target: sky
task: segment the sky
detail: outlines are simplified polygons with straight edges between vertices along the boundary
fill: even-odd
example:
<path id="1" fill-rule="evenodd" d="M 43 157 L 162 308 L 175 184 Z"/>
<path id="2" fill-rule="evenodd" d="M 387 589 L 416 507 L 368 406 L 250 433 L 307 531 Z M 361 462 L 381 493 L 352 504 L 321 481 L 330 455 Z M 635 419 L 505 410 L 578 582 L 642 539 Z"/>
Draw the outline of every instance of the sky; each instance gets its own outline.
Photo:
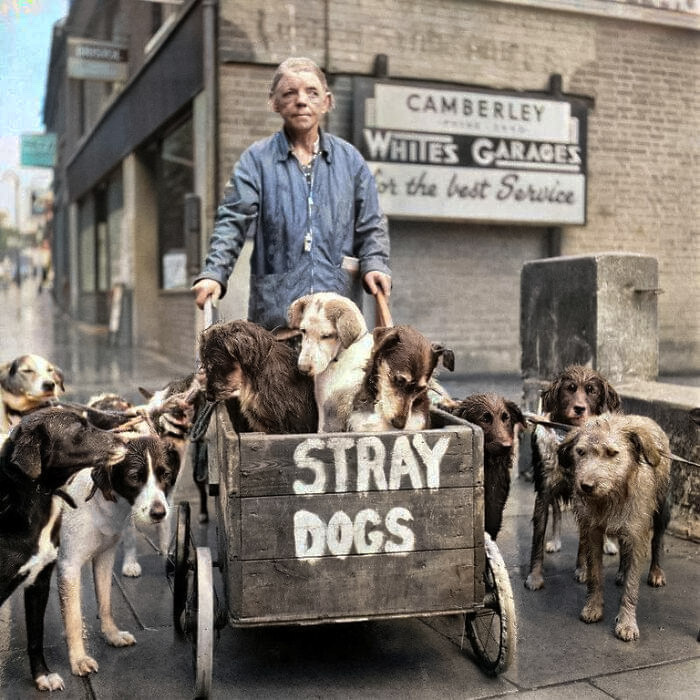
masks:
<path id="1" fill-rule="evenodd" d="M 10 222 L 14 222 L 14 180 L 10 172 L 17 173 L 20 183 L 19 188 L 22 201 L 20 206 L 21 218 L 25 218 L 30 190 L 46 187 L 51 179 L 51 170 L 42 168 L 23 168 L 19 166 L 20 135 L 24 133 L 44 133 L 42 113 L 53 27 L 54 23 L 68 14 L 69 0 L 0 0 L 0 212 L 4 211 L 10 217 Z"/>

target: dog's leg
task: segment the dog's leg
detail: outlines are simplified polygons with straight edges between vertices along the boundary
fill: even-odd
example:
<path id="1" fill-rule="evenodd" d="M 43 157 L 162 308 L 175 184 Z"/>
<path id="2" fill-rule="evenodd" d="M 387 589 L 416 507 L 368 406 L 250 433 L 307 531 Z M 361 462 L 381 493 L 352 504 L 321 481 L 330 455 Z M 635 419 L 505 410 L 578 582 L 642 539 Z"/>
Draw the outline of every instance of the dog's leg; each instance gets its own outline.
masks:
<path id="1" fill-rule="evenodd" d="M 618 614 L 616 618 L 615 636 L 624 641 L 631 641 L 639 638 L 639 630 L 636 619 L 636 609 L 638 597 L 642 550 L 647 548 L 639 543 L 632 543 L 626 539 L 620 538 L 620 545 L 625 555 L 626 560 L 629 564 L 626 574 Z"/>
<path id="2" fill-rule="evenodd" d="M 548 515 L 549 505 L 548 500 L 538 493 L 536 496 L 532 519 L 533 525 L 533 531 L 530 566 L 530 572 L 525 582 L 525 586 L 531 590 L 536 590 L 541 589 L 544 585 L 543 568 L 544 544 Z"/>
<path id="3" fill-rule="evenodd" d="M 561 505 L 559 499 L 553 499 L 551 504 L 552 510 L 552 539 L 546 542 L 545 549 L 548 553 L 561 551 Z"/>
<path id="4" fill-rule="evenodd" d="M 51 576 L 54 568 L 54 563 L 50 563 L 37 576 L 35 583 L 24 590 L 25 615 L 28 645 L 27 647 L 32 677 L 38 690 L 64 690 L 64 682 L 59 674 L 50 672 L 45 661 L 43 644 L 44 638 L 44 624 L 45 612 L 49 596 Z"/>
<path id="5" fill-rule="evenodd" d="M 647 580 L 648 585 L 655 587 L 660 587 L 666 585 L 666 580 L 664 572 L 661 566 L 661 553 L 663 549 L 663 537 L 670 518 L 670 510 L 668 502 L 666 500 L 664 504 L 655 511 L 653 518 L 653 535 L 651 547 L 651 563 Z"/>
<path id="6" fill-rule="evenodd" d="M 98 663 L 86 653 L 83 638 L 83 628 L 81 606 L 81 562 L 70 562 L 66 560 L 59 559 L 58 576 L 58 589 L 68 648 L 71 670 L 74 675 L 83 676 L 98 670 Z"/>
<path id="7" fill-rule="evenodd" d="M 141 576 L 142 570 L 137 558 L 136 529 L 132 520 L 126 526 L 122 537 L 124 552 L 124 557 L 121 572 L 123 576 L 132 577 L 137 577 Z"/>
<path id="8" fill-rule="evenodd" d="M 102 634 L 110 645 L 117 647 L 128 646 L 135 644 L 135 638 L 127 631 L 120 631 L 116 625 L 112 616 L 111 605 L 111 582 L 116 550 L 116 542 L 115 545 L 97 554 L 93 560 L 93 574 Z"/>
<path id="9" fill-rule="evenodd" d="M 587 570 L 587 551 L 585 534 L 582 530 L 581 526 L 579 524 L 579 537 L 575 571 L 574 574 L 574 579 L 579 583 L 585 583 L 587 580 L 588 571 Z"/>
<path id="10" fill-rule="evenodd" d="M 602 553 L 604 530 L 600 528 L 592 528 L 590 523 L 582 523 L 581 530 L 585 537 L 585 546 L 587 557 L 587 595 L 585 604 L 580 614 L 580 619 L 588 624 L 601 620 L 603 616 L 603 586 Z"/>

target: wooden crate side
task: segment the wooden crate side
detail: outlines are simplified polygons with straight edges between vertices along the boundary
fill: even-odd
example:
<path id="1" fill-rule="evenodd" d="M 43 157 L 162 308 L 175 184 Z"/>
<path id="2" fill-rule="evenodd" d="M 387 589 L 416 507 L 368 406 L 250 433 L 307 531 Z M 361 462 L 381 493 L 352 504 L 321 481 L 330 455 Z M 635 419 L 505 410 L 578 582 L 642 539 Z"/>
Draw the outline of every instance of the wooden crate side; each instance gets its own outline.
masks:
<path id="1" fill-rule="evenodd" d="M 335 556 L 346 556 L 350 554 L 375 554 L 387 551 L 422 551 L 472 548 L 474 544 L 474 489 L 444 489 L 392 492 L 365 492 L 361 494 L 330 494 L 311 496 L 289 496 L 241 499 L 241 559 Z"/>
<path id="2" fill-rule="evenodd" d="M 240 492 L 243 497 L 319 493 L 333 493 L 431 488 L 471 487 L 474 483 L 472 430 L 466 423 L 459 426 L 450 426 L 443 429 L 411 432 L 398 431 L 375 433 L 346 433 L 288 436 L 253 433 L 240 435 Z"/>
<path id="3" fill-rule="evenodd" d="M 415 615 L 471 609 L 473 605 L 473 550 L 451 550 L 442 552 L 415 552 L 404 555 L 378 555 L 369 562 L 367 556 L 351 556 L 343 559 L 332 557 L 315 560 L 292 559 L 241 562 L 243 586 L 241 607 L 230 609 L 232 621 L 255 623 L 309 622 L 364 617 L 398 615 Z"/>

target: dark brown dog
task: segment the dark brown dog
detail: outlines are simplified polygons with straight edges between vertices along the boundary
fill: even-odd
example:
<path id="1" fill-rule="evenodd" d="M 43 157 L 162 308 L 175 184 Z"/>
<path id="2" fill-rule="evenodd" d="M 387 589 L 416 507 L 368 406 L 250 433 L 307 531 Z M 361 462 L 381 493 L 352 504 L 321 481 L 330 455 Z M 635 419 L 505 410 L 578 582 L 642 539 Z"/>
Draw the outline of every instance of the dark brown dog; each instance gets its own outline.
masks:
<path id="1" fill-rule="evenodd" d="M 414 327 L 407 325 L 380 327 L 374 330 L 374 344 L 361 389 L 356 396 L 348 423 L 350 431 L 421 430 L 429 427 L 429 412 L 431 403 L 428 393 L 429 385 L 439 359 L 450 372 L 454 369 L 454 355 L 452 351 L 431 342 Z"/>
<path id="2" fill-rule="evenodd" d="M 561 550 L 561 503 L 568 504 L 573 494 L 573 475 L 562 469 L 557 458 L 557 448 L 567 431 L 537 425 L 532 436 L 532 463 L 536 495 L 533 513 L 533 529 L 530 570 L 524 586 L 533 591 L 544 587 L 543 563 L 547 522 L 550 508 L 553 516 L 553 539 L 546 543 L 546 551 L 555 552 Z M 579 365 L 573 365 L 568 367 L 554 379 L 543 395 L 543 411 L 549 420 L 568 426 L 582 425 L 588 418 L 606 412 L 617 412 L 621 406 L 618 394 L 603 375 L 591 368 Z M 582 552 L 580 548 L 577 558 L 576 578 L 580 581 L 584 580 L 585 574 Z M 615 553 L 614 543 L 609 542 L 606 549 L 610 553 Z"/>
<path id="3" fill-rule="evenodd" d="M 127 447 L 118 436 L 90 425 L 84 417 L 60 408 L 48 408 L 37 410 L 23 418 L 11 433 L 0 454 L 0 605 L 20 584 L 25 586 L 24 595 L 29 657 L 32 676 L 39 690 L 55 690 L 63 687 L 62 677 L 48 670 L 43 651 L 44 616 L 49 594 L 51 576 L 57 558 L 61 508 L 54 493 L 63 486 L 69 477 L 83 468 L 107 468 L 124 459 Z"/>
<path id="4" fill-rule="evenodd" d="M 599 621 L 603 615 L 602 557 L 605 532 L 617 535 L 621 549 L 621 568 L 624 586 L 614 634 L 625 642 L 636 639 L 640 636 L 636 618 L 636 607 L 641 569 L 650 541 L 658 540 L 652 547 L 652 558 L 648 581 L 653 585 L 663 585 L 665 579 L 659 560 L 663 531 L 659 535 L 658 521 L 666 507 L 670 478 L 670 449 L 668 437 L 653 420 L 643 416 L 605 415 L 591 419 L 570 434 L 559 448 L 560 462 L 575 473 L 574 511 L 578 521 L 586 555 L 588 594 L 580 618 L 587 623 Z"/>
<path id="5" fill-rule="evenodd" d="M 247 321 L 240 320 L 214 324 L 200 333 L 199 352 L 206 379 L 206 397 L 210 402 L 237 398 L 241 412 L 252 430 L 268 433 L 308 433 L 317 431 L 318 419 L 313 380 L 298 369 L 296 352 L 284 342 L 277 340 L 273 334 L 257 324 Z"/>
<path id="6" fill-rule="evenodd" d="M 503 513 L 510 489 L 510 471 L 517 458 L 516 442 L 517 438 L 516 430 L 518 426 L 525 430 L 525 419 L 519 407 L 512 401 L 493 393 L 470 395 L 449 410 L 452 414 L 479 426 L 484 432 L 484 477 L 485 529 L 494 540 L 501 528 Z"/>

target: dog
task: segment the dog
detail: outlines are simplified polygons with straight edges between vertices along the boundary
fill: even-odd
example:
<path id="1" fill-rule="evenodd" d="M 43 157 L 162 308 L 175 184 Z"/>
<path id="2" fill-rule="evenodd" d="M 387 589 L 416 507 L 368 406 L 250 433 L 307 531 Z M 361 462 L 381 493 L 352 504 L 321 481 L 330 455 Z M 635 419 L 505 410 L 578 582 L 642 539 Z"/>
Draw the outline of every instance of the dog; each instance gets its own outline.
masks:
<path id="1" fill-rule="evenodd" d="M 210 401 L 237 399 L 243 417 L 251 430 L 266 433 L 309 433 L 317 431 L 318 415 L 314 394 L 313 380 L 298 369 L 296 351 L 260 325 L 244 320 L 217 323 L 201 332 L 199 342 L 200 359 L 206 378 L 206 398 Z"/>
<path id="2" fill-rule="evenodd" d="M 322 292 L 298 298 L 288 308 L 289 328 L 301 334 L 301 347 L 298 359 L 298 367 L 304 373 L 313 378 L 315 399 L 318 412 L 318 433 L 346 431 L 355 396 L 359 392 L 373 347 L 373 337 L 369 332 L 361 311 L 352 300 L 332 292 Z"/>
<path id="3" fill-rule="evenodd" d="M 517 461 L 517 428 L 525 429 L 525 419 L 521 410 L 514 402 L 493 393 L 482 393 L 468 396 L 449 409 L 450 413 L 480 427 L 484 434 L 484 498 L 485 530 L 495 542 L 501 528 L 503 513 L 510 489 L 510 470 Z"/>
<path id="4" fill-rule="evenodd" d="M 529 590 L 540 590 L 544 585 L 543 563 L 544 551 L 555 552 L 561 550 L 561 505 L 570 503 L 573 492 L 573 475 L 561 469 L 557 456 L 558 445 L 566 434 L 566 427 L 559 429 L 537 425 L 532 435 L 532 464 L 536 496 L 533 512 L 533 531 L 529 573 L 524 584 Z M 602 374 L 591 368 L 579 365 L 571 365 L 564 369 L 549 385 L 542 397 L 543 409 L 548 419 L 564 426 L 579 426 L 591 417 L 606 412 L 617 412 L 620 408 L 620 400 L 616 391 Z M 585 578 L 585 569 L 582 550 L 579 546 L 575 575 L 576 580 L 582 583 Z M 546 528 L 550 507 L 552 511 L 552 539 L 545 544 Z M 611 554 L 616 553 L 615 544 L 608 540 L 606 544 L 606 551 Z"/>
<path id="5" fill-rule="evenodd" d="M 642 562 L 652 540 L 652 554 L 648 582 L 655 586 L 664 585 L 665 577 L 660 565 L 663 531 L 668 521 L 667 501 L 670 481 L 670 447 L 667 435 L 654 421 L 644 416 L 607 414 L 591 419 L 570 434 L 559 447 L 559 461 L 575 473 L 574 513 L 579 524 L 586 554 L 587 577 L 587 598 L 579 618 L 588 623 L 600 621 L 603 615 L 602 557 L 604 536 L 607 531 L 617 536 L 621 550 L 621 565 L 623 590 L 614 635 L 625 642 L 640 638 L 636 618 L 636 607 Z"/>
<path id="6" fill-rule="evenodd" d="M 373 347 L 360 390 L 355 398 L 348 425 L 350 431 L 421 430 L 429 427 L 431 401 L 428 394 L 430 382 L 439 360 L 451 372 L 454 368 L 454 352 L 432 342 L 410 324 L 397 326 L 376 328 L 373 333 Z"/>
<path id="7" fill-rule="evenodd" d="M 38 409 L 26 416 L 16 425 L 0 451 L 0 605 L 19 587 L 24 585 L 24 598 L 30 668 L 37 690 L 55 690 L 64 688 L 63 678 L 47 668 L 43 648 L 44 616 L 49 594 L 51 577 L 57 556 L 61 517 L 61 498 L 74 507 L 72 499 L 61 491 L 67 479 L 78 470 L 89 468 L 106 469 L 123 459 L 126 454 L 126 445 L 119 437 L 90 425 L 84 417 L 56 408 Z"/>
<path id="8" fill-rule="evenodd" d="M 125 456 L 117 463 L 96 469 L 79 471 L 64 487 L 77 507 L 71 508 L 63 507 L 62 541 L 57 564 L 59 598 L 65 629 L 71 670 L 74 675 L 83 676 L 98 670 L 98 664 L 86 651 L 83 639 L 83 622 L 81 608 L 81 571 L 84 565 L 91 561 L 102 634 L 110 645 L 117 647 L 133 645 L 136 641 L 131 633 L 119 630 L 113 618 L 111 608 L 111 579 L 117 545 L 128 520 L 132 519 L 138 523 L 160 523 L 167 517 L 169 507 L 167 496 L 175 482 L 180 464 L 178 450 L 165 440 L 154 436 L 129 438 Z"/>
<path id="9" fill-rule="evenodd" d="M 7 433 L 12 425 L 16 424 L 22 416 L 40 407 L 47 406 L 54 402 L 65 389 L 63 371 L 42 356 L 34 354 L 26 354 L 0 365 L 0 433 Z"/>

